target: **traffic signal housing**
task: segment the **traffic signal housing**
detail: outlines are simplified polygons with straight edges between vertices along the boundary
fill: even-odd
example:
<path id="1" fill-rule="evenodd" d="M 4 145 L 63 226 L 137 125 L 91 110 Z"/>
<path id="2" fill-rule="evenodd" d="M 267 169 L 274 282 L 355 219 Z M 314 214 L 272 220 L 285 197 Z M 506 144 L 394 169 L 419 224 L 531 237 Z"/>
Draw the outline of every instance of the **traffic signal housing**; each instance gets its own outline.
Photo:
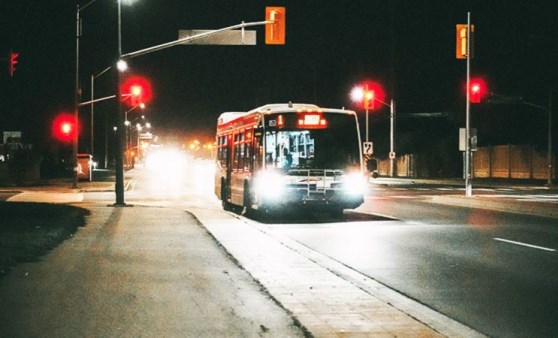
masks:
<path id="1" fill-rule="evenodd" d="M 147 78 L 140 76 L 132 76 L 123 81 L 120 87 L 120 91 L 122 95 L 121 99 L 123 103 L 124 103 L 131 107 L 136 107 L 142 104 L 146 104 L 150 101 L 153 96 L 153 90 L 152 92 L 151 82 Z"/>
<path id="2" fill-rule="evenodd" d="M 9 66 L 8 71 L 11 77 L 13 77 L 13 75 L 16 69 L 16 64 L 18 64 L 18 60 L 17 59 L 19 55 L 19 53 L 11 51 L 9 52 L 8 58 Z"/>
<path id="3" fill-rule="evenodd" d="M 385 102 L 385 93 L 382 86 L 378 82 L 366 80 L 354 87 L 351 91 L 350 95 L 352 101 L 358 104 L 359 108 L 361 107 L 365 110 L 373 110 L 382 106 L 382 105 L 389 106 Z"/>
<path id="4" fill-rule="evenodd" d="M 265 43 L 269 45 L 284 45 L 286 38 L 286 7 L 266 7 L 266 12 L 265 21 L 271 21 L 272 23 L 265 25 Z"/>
<path id="5" fill-rule="evenodd" d="M 143 101 L 142 102 L 143 92 L 143 88 L 139 85 L 132 85 L 130 88 L 130 95 L 131 105 L 135 107 L 135 106 L 140 105 Z"/>
<path id="6" fill-rule="evenodd" d="M 486 96 L 487 90 L 485 81 L 481 78 L 474 78 L 470 80 L 469 87 L 469 102 L 472 103 L 480 103 L 484 98 Z"/>
<path id="7" fill-rule="evenodd" d="M 64 113 L 60 114 L 54 119 L 52 128 L 53 136 L 58 140 L 64 142 L 72 142 L 77 132 L 77 122 L 75 119 L 74 115 L 70 114 Z"/>
<path id="8" fill-rule="evenodd" d="M 367 88 L 366 90 L 365 88 L 363 99 L 363 108 L 366 110 L 373 110 L 375 107 L 375 91 Z"/>

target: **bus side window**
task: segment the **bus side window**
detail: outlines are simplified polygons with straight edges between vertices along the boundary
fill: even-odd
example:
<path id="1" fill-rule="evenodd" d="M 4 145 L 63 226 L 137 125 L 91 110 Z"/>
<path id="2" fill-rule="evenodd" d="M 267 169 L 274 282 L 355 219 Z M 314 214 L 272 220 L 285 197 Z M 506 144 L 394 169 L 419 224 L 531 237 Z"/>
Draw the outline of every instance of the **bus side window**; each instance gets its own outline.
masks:
<path id="1" fill-rule="evenodd" d="M 251 153 L 250 157 L 251 155 L 253 157 L 253 161 L 249 161 L 252 163 L 252 168 L 249 169 L 252 170 L 256 170 L 261 168 L 262 167 L 263 155 L 263 147 L 261 143 L 261 132 L 259 135 L 255 132 L 253 140 L 250 143 Z"/>
<path id="2" fill-rule="evenodd" d="M 227 136 L 220 136 L 218 140 L 218 152 L 217 156 L 219 162 L 222 167 L 227 167 L 227 154 L 228 150 L 227 145 Z"/>
<path id="3" fill-rule="evenodd" d="M 234 137 L 234 145 L 233 149 L 234 149 L 233 157 L 234 159 L 232 167 L 233 170 L 236 171 L 238 170 L 239 163 L 240 147 L 239 138 L 239 134 L 235 134 Z"/>

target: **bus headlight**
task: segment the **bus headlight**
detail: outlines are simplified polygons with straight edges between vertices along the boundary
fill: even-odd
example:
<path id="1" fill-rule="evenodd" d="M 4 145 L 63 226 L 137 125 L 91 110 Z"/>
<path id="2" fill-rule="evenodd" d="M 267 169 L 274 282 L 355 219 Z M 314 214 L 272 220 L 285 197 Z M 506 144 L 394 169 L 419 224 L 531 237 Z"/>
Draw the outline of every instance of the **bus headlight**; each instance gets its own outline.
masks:
<path id="1" fill-rule="evenodd" d="M 255 190 L 258 195 L 265 199 L 276 199 L 280 198 L 283 194 L 285 189 L 283 182 L 283 178 L 280 174 L 273 172 L 265 172 L 258 177 L 255 186 Z"/>
<path id="2" fill-rule="evenodd" d="M 351 173 L 345 175 L 344 180 L 344 189 L 347 194 L 352 194 L 359 195 L 364 194 L 367 188 L 367 183 L 365 177 L 359 173 Z"/>

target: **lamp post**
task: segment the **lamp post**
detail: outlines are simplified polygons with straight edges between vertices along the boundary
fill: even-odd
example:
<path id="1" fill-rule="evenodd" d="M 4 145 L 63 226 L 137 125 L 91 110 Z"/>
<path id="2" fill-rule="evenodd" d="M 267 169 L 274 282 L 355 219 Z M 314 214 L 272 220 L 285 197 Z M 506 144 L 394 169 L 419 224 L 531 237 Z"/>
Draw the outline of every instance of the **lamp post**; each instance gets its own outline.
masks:
<path id="1" fill-rule="evenodd" d="M 98 0 L 92 0 L 81 8 L 78 3 L 76 10 L 76 39 L 75 62 L 75 81 L 74 104 L 74 117 L 76 128 L 74 135 L 72 151 L 73 163 L 73 180 L 72 188 L 78 188 L 78 145 L 79 135 L 78 128 L 80 100 L 81 94 L 81 89 L 79 83 L 79 56 L 80 58 L 79 48 L 81 32 L 81 20 L 80 13 L 92 4 Z"/>
<path id="2" fill-rule="evenodd" d="M 100 72 L 96 74 L 92 74 L 90 80 L 91 86 L 91 132 L 90 136 L 91 142 L 91 153 L 94 157 L 94 105 L 95 101 L 94 96 L 94 85 L 95 79 L 99 77 L 108 71 L 113 67 L 109 66 Z M 105 152 L 103 168 L 107 168 L 107 146 L 108 148 L 107 139 L 107 134 L 105 129 Z"/>
<path id="3" fill-rule="evenodd" d="M 395 173 L 395 122 L 396 116 L 395 107 L 395 103 L 394 99 L 391 99 L 389 104 L 390 110 L 390 152 L 389 156 L 390 160 L 390 177 L 394 177 Z"/>
<path id="4" fill-rule="evenodd" d="M 547 172 L 547 183 L 550 187 L 553 183 L 553 164 L 552 135 L 552 89 L 550 89 L 549 94 L 548 120 L 548 139 L 547 162 L 548 160 L 547 167 L 548 165 Z"/>
<path id="5" fill-rule="evenodd" d="M 124 149 L 123 147 L 125 135 L 125 117 L 123 112 L 122 101 L 121 99 L 122 95 L 120 85 L 121 76 L 120 73 L 123 68 L 122 52 L 121 25 L 121 4 L 122 0 L 117 0 L 117 6 L 118 38 L 117 63 L 118 67 L 116 73 L 117 110 L 116 109 L 117 114 L 116 145 L 116 151 L 115 158 L 116 162 L 115 171 L 115 206 L 126 206 L 124 198 L 124 168 L 123 153 Z"/>
<path id="6" fill-rule="evenodd" d="M 466 57 L 466 89 L 467 87 L 466 96 L 466 127 L 465 132 L 466 136 L 465 159 L 465 197 L 472 197 L 472 160 L 471 139 L 470 116 L 470 78 L 471 58 L 470 54 L 471 50 L 471 45 L 470 41 L 471 33 L 471 13 L 468 11 L 467 18 L 466 45 L 467 54 Z"/>

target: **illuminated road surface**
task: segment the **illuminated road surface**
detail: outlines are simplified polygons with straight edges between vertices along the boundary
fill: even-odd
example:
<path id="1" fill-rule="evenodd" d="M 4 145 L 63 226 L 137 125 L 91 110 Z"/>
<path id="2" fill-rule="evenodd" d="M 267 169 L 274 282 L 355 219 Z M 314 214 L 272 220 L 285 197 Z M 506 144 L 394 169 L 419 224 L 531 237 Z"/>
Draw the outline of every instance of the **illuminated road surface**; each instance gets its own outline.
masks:
<path id="1" fill-rule="evenodd" d="M 270 232 L 285 235 L 362 273 L 483 333 L 497 337 L 558 336 L 558 318 L 556 285 L 558 285 L 558 225 L 556 220 L 475 209 L 468 209 L 428 203 L 420 194 L 409 192 L 405 199 L 399 190 L 396 198 L 369 199 L 359 210 L 376 216 L 369 219 L 346 212 L 344 220 L 331 223 L 317 215 L 313 222 L 307 218 L 291 219 L 289 223 L 277 221 L 263 222 Z"/>
<path id="2" fill-rule="evenodd" d="M 431 189 L 386 189 L 372 191 L 358 212 L 346 212 L 343 218 L 333 219 L 321 214 L 310 215 L 276 216 L 257 215 L 245 221 L 256 222 L 271 234 L 285 235 L 298 242 L 364 274 L 481 332 L 494 337 L 558 336 L 558 294 L 555 289 L 558 284 L 558 225 L 556 220 L 475 209 L 468 209 L 428 203 L 429 195 L 456 192 Z M 162 166 L 157 169 L 147 167 L 137 171 L 133 189 L 127 193 L 127 202 L 173 205 L 187 207 L 221 208 L 212 191 L 212 161 L 187 160 L 179 167 Z"/>

